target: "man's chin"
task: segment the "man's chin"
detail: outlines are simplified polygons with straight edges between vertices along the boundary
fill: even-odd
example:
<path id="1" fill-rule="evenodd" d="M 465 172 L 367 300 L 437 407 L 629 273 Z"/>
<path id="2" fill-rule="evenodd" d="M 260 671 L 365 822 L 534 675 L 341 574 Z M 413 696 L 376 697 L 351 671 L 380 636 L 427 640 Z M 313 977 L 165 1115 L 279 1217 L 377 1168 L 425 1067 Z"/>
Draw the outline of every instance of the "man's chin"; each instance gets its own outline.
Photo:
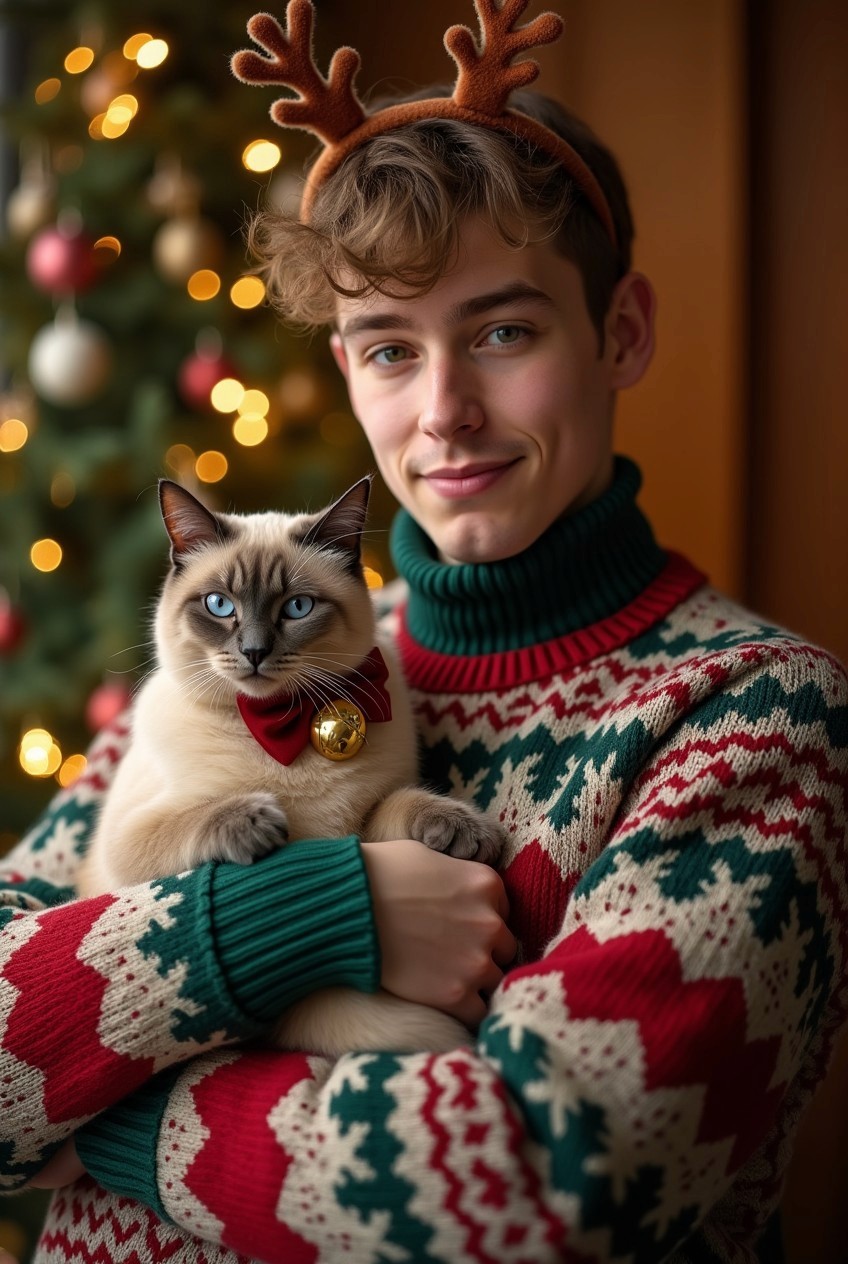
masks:
<path id="1" fill-rule="evenodd" d="M 521 542 L 517 542 L 514 531 L 500 531 L 495 524 L 466 522 L 455 530 L 435 530 L 431 535 L 441 561 L 451 565 L 478 564 L 501 561 L 518 553 L 526 546 Z"/>

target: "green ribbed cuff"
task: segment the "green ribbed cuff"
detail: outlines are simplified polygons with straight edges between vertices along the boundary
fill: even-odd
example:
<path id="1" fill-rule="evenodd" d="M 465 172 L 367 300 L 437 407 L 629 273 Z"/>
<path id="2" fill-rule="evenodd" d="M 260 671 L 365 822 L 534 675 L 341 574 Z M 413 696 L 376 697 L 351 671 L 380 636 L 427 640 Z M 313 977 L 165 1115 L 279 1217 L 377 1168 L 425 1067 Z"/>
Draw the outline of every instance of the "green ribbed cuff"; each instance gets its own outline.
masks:
<path id="1" fill-rule="evenodd" d="M 215 865 L 211 886 L 211 918 L 218 959 L 233 996 L 247 1015 L 262 1023 L 273 1021 L 293 1002 L 322 987 L 345 985 L 367 993 L 378 990 L 381 964 L 368 880 L 358 838 L 351 836 L 344 839 L 298 841 L 284 847 L 273 856 L 246 867 L 229 864 Z"/>
<path id="2" fill-rule="evenodd" d="M 157 1185 L 157 1151 L 162 1119 L 173 1085 L 184 1067 L 177 1065 L 159 1074 L 121 1103 L 91 1120 L 76 1132 L 75 1139 L 78 1156 L 89 1174 L 106 1190 L 135 1200 L 151 1208 L 163 1220 L 171 1222 L 161 1202 Z"/>

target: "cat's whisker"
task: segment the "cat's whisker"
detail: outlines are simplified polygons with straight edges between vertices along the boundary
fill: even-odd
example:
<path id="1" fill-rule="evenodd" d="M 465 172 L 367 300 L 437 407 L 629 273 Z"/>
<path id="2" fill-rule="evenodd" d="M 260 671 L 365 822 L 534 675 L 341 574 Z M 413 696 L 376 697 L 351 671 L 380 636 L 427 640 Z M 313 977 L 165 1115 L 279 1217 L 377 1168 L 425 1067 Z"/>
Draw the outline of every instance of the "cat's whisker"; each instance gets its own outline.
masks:
<path id="1" fill-rule="evenodd" d="M 339 678 L 323 669 L 312 669 L 323 672 L 326 677 L 331 679 L 338 684 L 339 691 L 343 690 L 346 681 L 352 682 L 358 677 L 358 689 L 368 697 L 378 706 L 382 709 L 383 705 L 380 692 L 374 683 L 363 673 L 357 670 L 352 671 L 346 670 L 343 678 Z M 344 668 L 342 663 L 337 664 Z"/>

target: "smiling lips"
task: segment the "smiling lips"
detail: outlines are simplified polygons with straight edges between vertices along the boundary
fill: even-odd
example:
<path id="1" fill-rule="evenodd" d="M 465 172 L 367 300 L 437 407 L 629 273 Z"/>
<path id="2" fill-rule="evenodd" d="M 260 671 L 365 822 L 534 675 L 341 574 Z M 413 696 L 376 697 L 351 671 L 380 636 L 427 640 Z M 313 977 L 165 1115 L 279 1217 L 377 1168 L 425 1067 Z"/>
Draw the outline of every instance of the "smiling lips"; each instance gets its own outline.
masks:
<path id="1" fill-rule="evenodd" d="M 462 467 L 452 468 L 448 467 L 436 469 L 423 475 L 427 483 L 437 494 L 446 499 L 459 499 L 476 495 L 488 490 L 498 482 L 505 473 L 517 463 L 518 458 L 506 461 L 470 464 Z"/>

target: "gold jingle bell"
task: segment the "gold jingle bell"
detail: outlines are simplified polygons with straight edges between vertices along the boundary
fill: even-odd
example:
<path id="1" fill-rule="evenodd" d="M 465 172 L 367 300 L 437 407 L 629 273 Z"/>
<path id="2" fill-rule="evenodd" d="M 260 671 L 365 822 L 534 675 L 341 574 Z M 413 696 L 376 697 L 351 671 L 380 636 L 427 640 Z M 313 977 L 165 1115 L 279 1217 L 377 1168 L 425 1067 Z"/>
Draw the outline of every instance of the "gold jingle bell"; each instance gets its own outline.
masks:
<path id="1" fill-rule="evenodd" d="M 343 761 L 354 757 L 360 750 L 365 742 L 366 724 L 365 718 L 361 711 L 347 700 L 339 699 L 322 708 L 313 718 L 310 731 L 311 744 L 319 754 L 333 761 Z"/>

